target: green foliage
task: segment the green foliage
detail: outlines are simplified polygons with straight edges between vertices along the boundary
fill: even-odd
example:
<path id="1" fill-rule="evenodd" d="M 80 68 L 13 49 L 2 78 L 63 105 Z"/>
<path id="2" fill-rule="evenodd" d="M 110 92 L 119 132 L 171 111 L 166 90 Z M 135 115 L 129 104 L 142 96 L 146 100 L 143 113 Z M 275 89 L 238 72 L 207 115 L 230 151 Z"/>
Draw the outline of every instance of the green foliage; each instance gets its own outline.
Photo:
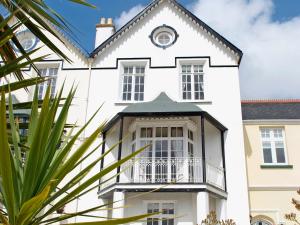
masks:
<path id="1" fill-rule="evenodd" d="M 43 31 L 44 30 L 48 31 L 52 35 L 64 44 L 64 40 L 57 34 L 56 29 L 57 28 L 67 33 L 72 35 L 71 27 L 65 19 L 53 9 L 46 4 L 43 0 L 0 0 L 1 6 L 5 8 L 10 14 L 10 16 L 13 16 L 19 20 L 21 24 L 25 25 L 28 29 L 48 47 L 55 53 L 67 60 L 69 60 L 67 56 L 55 45 Z M 1 56 L 5 56 L 7 61 L 14 59 L 16 57 L 11 47 L 10 43 L 7 43 L 6 50 L 1 52 Z M 17 39 L 12 33 L 12 41 L 22 54 L 26 54 L 26 53 Z M 73 3 L 90 7 L 95 8 L 94 6 L 88 3 L 84 0 L 65 0 Z M 9 30 L 9 26 L 7 25 L 5 30 Z M 4 20 L 1 18 L 0 22 Z"/>
<path id="2" fill-rule="evenodd" d="M 0 212 L 2 218 L 2 223 L 7 220 L 10 225 L 19 225 L 40 224 L 46 221 L 48 225 L 71 217 L 84 215 L 104 207 L 100 206 L 67 215 L 61 215 L 47 220 L 47 216 L 55 212 L 70 202 L 75 200 L 84 193 L 87 193 L 97 188 L 99 179 L 112 171 L 128 160 L 140 153 L 144 149 L 141 149 L 102 170 L 96 174 L 88 178 L 86 176 L 116 145 L 91 163 L 87 165 L 77 174 L 73 175 L 69 182 L 64 185 L 63 180 L 67 175 L 69 176 L 74 169 L 88 158 L 82 156 L 84 156 L 101 133 L 106 123 L 100 124 L 89 137 L 84 140 L 79 147 L 75 149 L 74 145 L 78 138 L 90 123 L 97 112 L 91 118 L 83 127 L 76 132 L 68 135 L 68 138 L 63 136 L 69 109 L 70 108 L 75 92 L 73 88 L 65 99 L 62 107 L 58 111 L 62 97 L 62 90 L 60 90 L 56 97 L 50 101 L 50 88 L 48 88 L 40 110 L 39 109 L 37 93 L 36 90 L 32 105 L 27 140 L 25 144 L 20 145 L 20 136 L 17 128 L 18 124 L 14 121 L 13 107 L 10 93 L 9 95 L 8 106 L 10 126 L 11 140 L 9 142 L 8 130 L 6 125 L 7 117 L 7 108 L 5 100 L 5 94 L 2 90 L 1 98 L 0 119 L 0 190 L 3 197 L 3 203 L 7 212 L 6 214 Z M 105 221 L 105 224 L 120 224 L 147 217 L 147 215 L 141 215 L 135 217 Z M 93 224 L 104 224 L 104 222 L 94 222 Z M 91 224 L 89 223 L 78 223 L 81 224 Z M 70 154 L 71 149 L 73 153 Z"/>
<path id="3" fill-rule="evenodd" d="M 57 215 L 49 219 L 48 216 L 59 210 L 69 203 L 84 195 L 98 188 L 100 179 L 142 151 L 142 149 L 113 164 L 90 177 L 87 176 L 92 169 L 110 152 L 117 146 L 117 144 L 89 164 L 82 168 L 78 174 L 71 173 L 88 159 L 88 152 L 102 132 L 105 123 L 100 124 L 77 148 L 75 144 L 98 112 L 98 110 L 85 125 L 75 132 L 75 126 L 66 123 L 70 106 L 75 94 L 75 89 L 71 90 L 66 98 L 62 98 L 62 88 L 54 98 L 50 99 L 50 85 L 43 101 L 38 100 L 37 87 L 32 102 L 20 103 L 13 106 L 11 92 L 19 89 L 28 87 L 45 81 L 50 78 L 41 77 L 25 79 L 22 73 L 21 69 L 29 65 L 34 66 L 34 62 L 40 61 L 45 56 L 31 59 L 32 54 L 38 50 L 25 52 L 15 36 L 16 30 L 23 24 L 52 50 L 61 56 L 66 57 L 41 31 L 38 26 L 44 28 L 54 35 L 52 27 L 48 23 L 58 26 L 66 26 L 61 17 L 45 5 L 43 1 L 29 0 L 1 0 L 0 3 L 11 12 L 11 16 L 5 19 L 0 16 L 0 54 L 4 64 L 0 66 L 0 77 L 8 81 L 7 76 L 13 73 L 19 81 L 0 86 L 0 200 L 4 207 L 0 212 L 0 225 L 28 225 L 51 224 L 77 216 L 85 216 L 92 212 L 108 207 L 110 205 L 102 205 L 92 208 L 88 208 L 83 211 Z M 28 130 L 28 135 L 24 138 L 19 135 L 20 125 L 13 114 L 15 109 L 30 109 L 30 123 L 24 125 Z M 105 224 L 109 225 L 122 224 L 142 219 L 150 215 L 145 214 L 128 218 L 114 219 L 96 222 L 77 223 L 87 225 L 100 225 Z M 14 15 L 21 21 L 11 26 L 7 25 Z M 15 44 L 22 54 L 16 56 L 11 43 Z M 71 0 L 70 1 L 87 5 L 84 0 Z M 68 183 L 63 182 L 66 176 L 71 177 Z M 65 128 L 70 128 L 68 135 L 64 135 Z M 34 23 L 26 17 L 30 16 L 37 23 Z M 98 145 L 92 152 L 96 151 L 102 145 Z M 106 182 L 113 178 L 109 178 L 101 183 Z"/>

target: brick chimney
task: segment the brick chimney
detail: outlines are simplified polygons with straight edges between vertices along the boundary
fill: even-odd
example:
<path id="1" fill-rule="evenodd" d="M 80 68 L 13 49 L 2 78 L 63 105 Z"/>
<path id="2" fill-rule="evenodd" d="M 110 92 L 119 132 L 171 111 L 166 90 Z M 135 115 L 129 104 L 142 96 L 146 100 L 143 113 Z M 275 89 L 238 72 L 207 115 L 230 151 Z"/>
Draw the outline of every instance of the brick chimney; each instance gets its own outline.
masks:
<path id="1" fill-rule="evenodd" d="M 115 27 L 112 18 L 101 18 L 100 21 L 101 22 L 96 25 L 96 31 L 95 44 L 95 48 L 97 47 L 110 37 L 112 35 L 115 33 Z"/>

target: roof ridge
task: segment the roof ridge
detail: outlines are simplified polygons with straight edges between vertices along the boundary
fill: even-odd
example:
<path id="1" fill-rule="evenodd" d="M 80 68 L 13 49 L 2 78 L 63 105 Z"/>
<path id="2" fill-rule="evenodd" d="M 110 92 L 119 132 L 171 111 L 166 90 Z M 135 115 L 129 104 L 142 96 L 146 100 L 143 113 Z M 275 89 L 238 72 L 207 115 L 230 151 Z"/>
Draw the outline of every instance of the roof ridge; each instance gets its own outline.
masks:
<path id="1" fill-rule="evenodd" d="M 279 103 L 277 104 L 282 103 L 300 103 L 300 99 L 286 98 L 288 99 L 247 99 L 241 100 L 241 103 L 244 104 L 251 104 L 268 103 Z"/>
<path id="2" fill-rule="evenodd" d="M 106 40 L 97 47 L 90 53 L 90 57 L 92 58 L 96 56 L 100 52 L 108 46 L 110 45 L 116 40 L 125 32 L 142 19 L 154 8 L 162 2 L 167 1 L 167 2 L 171 2 L 174 6 L 176 8 L 184 14 L 185 14 L 193 21 L 199 25 L 199 27 L 203 28 L 203 30 L 215 39 L 216 39 L 233 52 L 238 58 L 238 65 L 240 64 L 243 54 L 243 52 L 237 47 L 219 33 L 212 28 L 196 16 L 185 7 L 175 0 L 154 0 L 148 4 L 144 9 L 135 16 Z"/>

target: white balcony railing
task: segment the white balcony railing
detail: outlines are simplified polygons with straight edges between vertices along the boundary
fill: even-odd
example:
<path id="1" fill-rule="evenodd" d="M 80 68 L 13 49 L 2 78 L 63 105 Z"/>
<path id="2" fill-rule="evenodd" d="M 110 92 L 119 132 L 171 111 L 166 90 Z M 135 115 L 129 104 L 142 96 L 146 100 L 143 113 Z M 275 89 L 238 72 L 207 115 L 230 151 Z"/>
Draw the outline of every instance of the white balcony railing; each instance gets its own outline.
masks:
<path id="1" fill-rule="evenodd" d="M 154 184 L 169 183 L 203 183 L 203 175 L 202 158 L 196 157 L 188 157 L 166 158 L 150 158 L 143 157 L 130 160 L 122 166 L 123 173 L 120 183 L 150 183 Z M 207 182 L 224 190 L 224 173 L 223 169 L 212 165 L 213 164 L 206 163 L 206 176 Z"/>

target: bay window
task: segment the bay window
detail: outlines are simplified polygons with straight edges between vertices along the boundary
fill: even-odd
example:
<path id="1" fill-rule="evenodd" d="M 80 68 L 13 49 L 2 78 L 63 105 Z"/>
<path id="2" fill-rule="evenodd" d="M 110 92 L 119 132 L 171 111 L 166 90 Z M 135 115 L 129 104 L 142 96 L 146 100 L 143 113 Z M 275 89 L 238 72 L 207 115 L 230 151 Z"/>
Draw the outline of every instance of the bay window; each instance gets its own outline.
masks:
<path id="1" fill-rule="evenodd" d="M 131 142 L 131 149 L 136 148 L 136 149 L 149 145 L 140 155 L 137 164 L 137 168 L 132 168 L 131 175 L 131 180 L 137 179 L 141 182 L 152 183 L 157 183 L 176 182 L 189 176 L 188 180 L 192 182 L 194 178 L 194 171 L 196 168 L 194 165 L 194 153 L 193 151 L 194 147 L 193 134 L 196 129 L 194 124 L 191 121 L 187 122 L 181 122 L 174 125 L 170 122 L 170 125 L 166 122 L 160 124 L 150 125 L 150 123 L 135 125 L 131 134 L 135 137 Z"/>

